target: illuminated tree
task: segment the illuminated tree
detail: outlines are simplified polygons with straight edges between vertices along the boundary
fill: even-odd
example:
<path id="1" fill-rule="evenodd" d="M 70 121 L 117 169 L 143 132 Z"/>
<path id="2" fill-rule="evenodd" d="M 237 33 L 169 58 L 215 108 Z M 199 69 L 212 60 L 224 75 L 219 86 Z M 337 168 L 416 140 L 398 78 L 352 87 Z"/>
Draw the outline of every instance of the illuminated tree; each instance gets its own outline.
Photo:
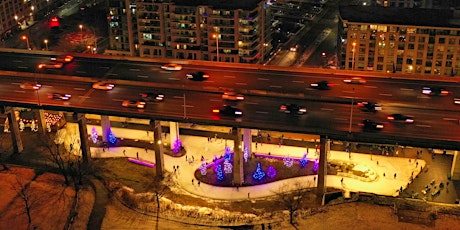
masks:
<path id="1" fill-rule="evenodd" d="M 264 178 L 266 174 L 265 173 L 262 169 L 261 167 L 261 163 L 259 161 L 257 164 L 257 167 L 255 171 L 252 176 L 255 180 L 260 180 Z"/>

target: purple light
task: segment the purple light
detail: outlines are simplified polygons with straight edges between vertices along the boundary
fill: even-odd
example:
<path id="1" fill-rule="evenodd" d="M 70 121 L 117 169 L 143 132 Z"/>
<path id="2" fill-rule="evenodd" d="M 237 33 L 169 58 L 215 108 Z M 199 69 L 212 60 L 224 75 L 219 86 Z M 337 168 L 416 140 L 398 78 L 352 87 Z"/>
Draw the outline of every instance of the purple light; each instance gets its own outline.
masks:
<path id="1" fill-rule="evenodd" d="M 276 175 L 277 173 L 276 169 L 272 166 L 269 166 L 267 170 L 267 176 L 273 179 Z"/>
<path id="2" fill-rule="evenodd" d="M 142 161 L 132 158 L 128 158 L 128 160 L 129 162 L 145 166 L 152 168 L 156 167 L 155 166 L 155 163 L 151 162 Z"/>

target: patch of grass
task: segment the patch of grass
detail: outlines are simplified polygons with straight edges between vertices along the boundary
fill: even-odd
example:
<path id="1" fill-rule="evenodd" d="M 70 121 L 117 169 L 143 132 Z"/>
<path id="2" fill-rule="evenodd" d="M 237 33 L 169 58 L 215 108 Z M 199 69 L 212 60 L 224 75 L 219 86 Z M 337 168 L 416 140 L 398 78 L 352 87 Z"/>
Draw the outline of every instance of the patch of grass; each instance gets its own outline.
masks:
<path id="1" fill-rule="evenodd" d="M 152 179 L 155 175 L 155 169 L 144 166 L 138 165 L 130 162 L 125 158 L 99 158 L 93 160 L 94 164 L 98 169 L 99 175 L 108 180 L 117 181 L 127 186 L 133 188 L 137 192 L 147 192 L 148 185 L 150 184 Z"/>

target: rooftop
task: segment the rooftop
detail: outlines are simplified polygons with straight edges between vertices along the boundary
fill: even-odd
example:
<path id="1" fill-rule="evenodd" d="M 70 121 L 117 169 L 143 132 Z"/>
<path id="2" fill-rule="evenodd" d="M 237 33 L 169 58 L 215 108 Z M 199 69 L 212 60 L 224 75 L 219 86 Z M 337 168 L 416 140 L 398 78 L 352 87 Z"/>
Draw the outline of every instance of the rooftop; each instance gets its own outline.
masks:
<path id="1" fill-rule="evenodd" d="M 460 28 L 459 24 L 454 23 L 454 15 L 452 10 L 434 9 L 408 8 L 373 7 L 365 6 L 350 6 L 340 6 L 339 9 L 341 18 L 350 22 L 358 22 L 371 23 L 384 24 L 407 25 L 421 26 L 442 27 L 451 27 Z"/>
<path id="2" fill-rule="evenodd" d="M 251 10 L 255 9 L 259 3 L 263 1 L 264 0 L 191 0 L 172 0 L 176 5 L 191 6 L 195 6 L 204 5 L 209 6 L 215 9 L 223 9 L 234 10 L 236 9 Z"/>

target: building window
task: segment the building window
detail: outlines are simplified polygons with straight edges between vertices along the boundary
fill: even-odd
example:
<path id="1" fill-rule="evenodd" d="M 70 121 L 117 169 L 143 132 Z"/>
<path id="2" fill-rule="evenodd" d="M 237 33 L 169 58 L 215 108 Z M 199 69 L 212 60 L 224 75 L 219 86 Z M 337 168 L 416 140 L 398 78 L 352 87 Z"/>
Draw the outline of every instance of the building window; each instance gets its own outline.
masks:
<path id="1" fill-rule="evenodd" d="M 439 38 L 439 44 L 445 44 L 445 40 L 447 39 L 443 38 Z"/>
<path id="2" fill-rule="evenodd" d="M 425 48 L 424 44 L 418 44 L 418 45 L 417 49 L 420 50 L 424 50 L 425 49 L 424 46 Z"/>
<path id="3" fill-rule="evenodd" d="M 425 37 L 419 37 L 419 42 L 424 43 L 425 41 Z"/>

